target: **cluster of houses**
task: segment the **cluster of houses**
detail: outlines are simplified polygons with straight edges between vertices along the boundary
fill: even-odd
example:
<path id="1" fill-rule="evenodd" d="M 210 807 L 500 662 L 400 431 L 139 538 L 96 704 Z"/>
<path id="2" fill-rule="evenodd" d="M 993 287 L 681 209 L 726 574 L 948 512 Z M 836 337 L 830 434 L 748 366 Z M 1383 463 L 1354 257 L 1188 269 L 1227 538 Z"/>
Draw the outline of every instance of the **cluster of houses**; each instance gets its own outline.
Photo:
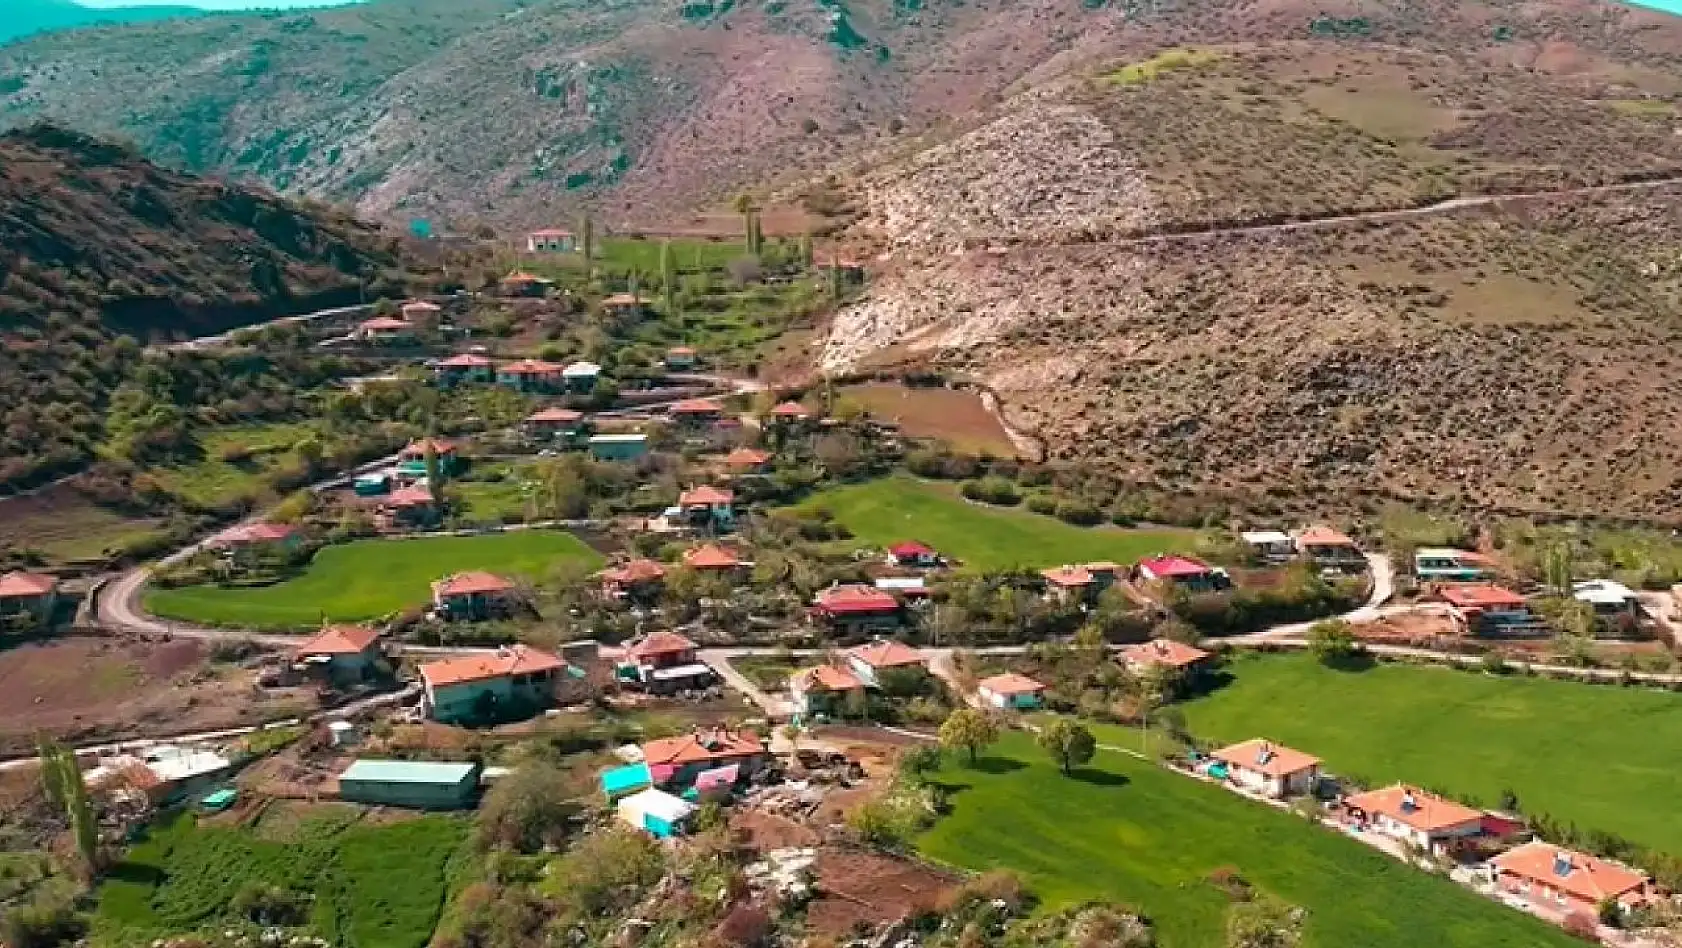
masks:
<path id="1" fill-rule="evenodd" d="M 1313 525 L 1292 534 L 1274 530 L 1250 531 L 1241 533 L 1240 538 L 1250 553 L 1263 563 L 1277 565 L 1302 558 L 1325 571 L 1337 573 L 1357 573 L 1367 569 L 1366 557 L 1352 538 L 1328 526 Z"/>
<path id="2" fill-rule="evenodd" d="M 602 368 L 595 363 L 580 361 L 563 364 L 528 358 L 498 363 L 486 355 L 469 352 L 456 355 L 430 363 L 434 378 L 442 385 L 448 386 L 466 383 L 494 383 L 524 394 L 588 395 L 594 392 L 602 374 Z"/>
<path id="3" fill-rule="evenodd" d="M 1414 553 L 1414 574 L 1427 589 L 1426 596 L 1445 605 L 1457 628 L 1465 634 L 1493 638 L 1543 638 L 1553 635 L 1553 627 L 1534 612 L 1530 599 L 1496 582 L 1500 575 L 1496 562 L 1478 552 L 1445 548 L 1421 548 Z M 1569 593 L 1573 599 L 1587 605 L 1595 615 L 1595 635 L 1610 638 L 1629 638 L 1642 636 L 1646 617 L 1639 593 L 1622 584 L 1606 578 L 1573 583 Z"/>
<path id="4" fill-rule="evenodd" d="M 436 326 L 443 309 L 436 304 L 422 300 L 412 300 L 399 306 L 400 317 L 388 316 L 376 316 L 358 324 L 351 336 L 358 341 L 369 345 L 401 347 L 417 344 L 424 329 L 429 326 Z"/>
<path id="5" fill-rule="evenodd" d="M 1483 864 L 1488 879 L 1503 896 L 1557 918 L 1579 913 L 1592 921 L 1608 902 L 1625 911 L 1645 905 L 1655 894 L 1650 879 L 1618 863 L 1537 840 L 1506 848 L 1509 843 L 1524 833 L 1523 822 L 1501 814 L 1482 811 L 1411 785 L 1399 784 L 1342 797 L 1332 811 L 1349 832 L 1378 834 L 1424 853 L 1450 858 L 1502 849 Z M 1201 773 L 1255 795 L 1278 800 L 1315 793 L 1322 784 L 1321 760 L 1310 754 L 1258 738 L 1216 750 L 1198 765 Z"/>
<path id="6" fill-rule="evenodd" d="M 717 727 L 694 730 L 682 735 L 657 739 L 619 750 L 625 765 L 608 769 L 600 775 L 601 790 L 622 821 L 661 839 L 683 834 L 701 802 L 726 799 L 772 763 L 765 740 L 754 732 Z"/>

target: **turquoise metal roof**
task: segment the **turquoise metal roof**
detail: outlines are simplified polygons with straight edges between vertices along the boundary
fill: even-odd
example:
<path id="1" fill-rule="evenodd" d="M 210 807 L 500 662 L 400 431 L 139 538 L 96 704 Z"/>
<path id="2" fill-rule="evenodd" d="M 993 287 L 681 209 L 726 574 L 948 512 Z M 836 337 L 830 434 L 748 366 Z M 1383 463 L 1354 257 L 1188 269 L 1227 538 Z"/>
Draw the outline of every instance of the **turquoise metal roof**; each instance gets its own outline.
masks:
<path id="1" fill-rule="evenodd" d="M 339 776 L 340 780 L 422 784 L 458 784 L 476 771 L 477 765 L 473 763 L 404 761 L 398 760 L 363 760 L 356 761 Z"/>
<path id="2" fill-rule="evenodd" d="M 604 792 L 610 796 L 652 785 L 652 773 L 645 762 L 604 771 L 600 776 Z"/>

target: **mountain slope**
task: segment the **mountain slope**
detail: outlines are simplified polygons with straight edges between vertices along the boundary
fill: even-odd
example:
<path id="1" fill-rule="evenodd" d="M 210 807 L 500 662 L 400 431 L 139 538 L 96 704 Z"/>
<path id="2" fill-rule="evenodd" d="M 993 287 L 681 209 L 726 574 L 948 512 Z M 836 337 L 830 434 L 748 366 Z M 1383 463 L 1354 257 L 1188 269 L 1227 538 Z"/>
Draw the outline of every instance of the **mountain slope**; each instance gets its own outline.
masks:
<path id="1" fill-rule="evenodd" d="M 36 33 L 96 25 L 134 23 L 203 14 L 201 10 L 188 6 L 145 6 L 96 9 L 82 6 L 69 0 L 7 0 L 4 19 L 0 21 L 0 44 Z"/>
<path id="2" fill-rule="evenodd" d="M 187 372 L 139 355 L 135 339 L 176 337 L 211 332 L 273 316 L 356 301 L 364 284 L 377 288 L 382 275 L 399 263 L 390 241 L 365 225 L 318 210 L 308 210 L 268 194 L 160 170 L 121 146 L 46 126 L 0 135 L 0 405 L 0 487 L 22 486 L 79 468 L 88 460 L 113 390 L 137 378 L 164 391 L 193 392 L 195 403 L 212 407 L 254 393 L 269 369 L 259 364 L 198 366 Z"/>

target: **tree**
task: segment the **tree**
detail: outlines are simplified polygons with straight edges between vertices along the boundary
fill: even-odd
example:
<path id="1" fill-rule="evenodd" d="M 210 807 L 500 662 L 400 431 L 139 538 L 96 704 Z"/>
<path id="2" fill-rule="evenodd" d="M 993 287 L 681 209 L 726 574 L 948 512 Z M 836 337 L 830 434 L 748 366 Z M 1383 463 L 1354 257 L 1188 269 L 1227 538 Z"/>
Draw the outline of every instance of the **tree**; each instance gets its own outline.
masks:
<path id="1" fill-rule="evenodd" d="M 900 753 L 897 763 L 899 773 L 920 781 L 926 774 L 939 768 L 941 761 L 939 748 L 925 744 L 919 744 L 905 749 Z"/>
<path id="2" fill-rule="evenodd" d="M 999 725 L 993 717 L 980 711 L 968 708 L 961 708 L 953 711 L 939 729 L 940 746 L 951 749 L 963 749 L 967 751 L 969 762 L 972 766 L 978 762 L 979 750 L 996 742 L 1000 735 Z"/>
<path id="3" fill-rule="evenodd" d="M 587 271 L 591 266 L 591 262 L 595 256 L 595 247 L 593 219 L 588 215 L 584 215 L 579 223 L 580 239 L 580 250 L 585 261 Z"/>
<path id="4" fill-rule="evenodd" d="M 1271 896 L 1263 894 L 1249 900 L 1234 903 L 1229 910 L 1226 928 L 1226 948 L 1295 948 L 1301 943 L 1303 912 Z"/>
<path id="5" fill-rule="evenodd" d="M 800 738 L 804 732 L 804 728 L 798 723 L 791 721 L 782 729 L 782 735 L 789 744 L 789 755 L 791 765 L 798 756 Z"/>
<path id="6" fill-rule="evenodd" d="M 1052 756 L 1065 776 L 1072 774 L 1073 766 L 1087 764 L 1093 757 L 1096 750 L 1096 740 L 1085 726 L 1069 718 L 1057 718 L 1041 729 L 1036 739 L 1038 744 Z"/>
<path id="7" fill-rule="evenodd" d="M 483 800 L 477 825 L 478 841 L 486 849 L 499 848 L 528 853 L 540 851 L 544 846 L 562 841 L 569 821 L 582 809 L 565 793 L 566 775 L 551 765 L 536 763 L 523 766 L 493 783 Z"/>
<path id="8" fill-rule="evenodd" d="M 659 263 L 662 285 L 663 300 L 667 315 L 673 315 L 677 313 L 676 299 L 677 279 L 674 256 L 670 241 L 662 241 L 660 250 Z"/>
<path id="9" fill-rule="evenodd" d="M 813 262 L 813 245 L 812 236 L 808 233 L 802 235 L 799 239 L 797 250 L 799 266 L 809 270 Z"/>
<path id="10" fill-rule="evenodd" d="M 733 201 L 733 206 L 736 212 L 743 217 L 744 241 L 749 254 L 757 255 L 759 251 L 756 238 L 757 230 L 757 209 L 752 196 L 744 192 Z"/>
<path id="11" fill-rule="evenodd" d="M 1341 619 L 1330 619 L 1316 622 L 1309 628 L 1307 637 L 1309 649 L 1321 663 L 1329 665 L 1348 660 L 1360 654 L 1361 648 L 1349 623 Z"/>
<path id="12" fill-rule="evenodd" d="M 1544 585 L 1557 596 L 1567 596 L 1571 594 L 1573 564 L 1572 549 L 1565 543 L 1557 543 L 1550 546 L 1543 554 L 1542 568 Z"/>
<path id="13" fill-rule="evenodd" d="M 45 737 L 38 739 L 38 751 L 41 761 L 43 786 L 49 800 L 57 800 L 64 808 L 83 871 L 91 879 L 100 869 L 98 826 L 87 787 L 73 751 Z"/>

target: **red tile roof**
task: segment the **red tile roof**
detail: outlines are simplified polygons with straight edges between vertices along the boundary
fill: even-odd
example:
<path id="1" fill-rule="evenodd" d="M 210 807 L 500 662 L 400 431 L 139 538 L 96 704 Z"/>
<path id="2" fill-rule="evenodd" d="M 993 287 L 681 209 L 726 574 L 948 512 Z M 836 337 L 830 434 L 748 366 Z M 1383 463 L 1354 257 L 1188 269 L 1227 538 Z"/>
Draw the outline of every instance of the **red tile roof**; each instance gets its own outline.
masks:
<path id="1" fill-rule="evenodd" d="M 1120 654 L 1127 663 L 1138 665 L 1152 665 L 1159 664 L 1177 668 L 1188 667 L 1210 657 L 1211 653 L 1191 645 L 1164 638 L 1159 638 L 1146 642 L 1133 644 L 1122 649 Z"/>
<path id="2" fill-rule="evenodd" d="M 606 581 L 619 584 L 629 584 L 658 581 L 665 577 L 665 568 L 658 562 L 648 559 L 634 559 L 619 567 L 603 571 L 600 575 Z"/>
<path id="3" fill-rule="evenodd" d="M 837 692 L 854 690 L 864 687 L 864 683 L 850 671 L 833 665 L 821 665 L 794 673 L 791 677 L 791 685 L 810 692 Z"/>
<path id="4" fill-rule="evenodd" d="M 1056 568 L 1042 570 L 1041 575 L 1050 583 L 1061 588 L 1078 588 L 1087 586 L 1092 584 L 1093 578 L 1091 574 L 1086 568 L 1079 566 L 1064 566 Z"/>
<path id="5" fill-rule="evenodd" d="M 1468 584 L 1443 588 L 1439 594 L 1444 601 L 1459 608 L 1498 609 L 1521 607 L 1526 605 L 1526 600 L 1521 596 L 1502 587 L 1489 584 Z"/>
<path id="6" fill-rule="evenodd" d="M 770 453 L 752 448 L 742 447 L 734 450 L 725 457 L 725 464 L 732 467 L 757 467 L 768 463 L 773 457 Z"/>
<path id="7" fill-rule="evenodd" d="M 709 399 L 690 399 L 677 402 L 671 405 L 668 410 L 670 414 L 688 414 L 705 415 L 722 414 L 723 410 L 719 404 Z"/>
<path id="8" fill-rule="evenodd" d="M 672 347 L 668 351 L 668 355 L 687 356 L 692 356 L 696 355 L 696 351 L 693 347 L 683 346 Z"/>
<path id="9" fill-rule="evenodd" d="M 1315 767 L 1320 763 L 1320 759 L 1306 753 L 1272 743 L 1258 738 L 1215 751 L 1211 756 L 1234 767 L 1259 773 L 1271 777 L 1286 777 Z"/>
<path id="10" fill-rule="evenodd" d="M 927 545 L 915 540 L 903 541 L 890 545 L 887 549 L 890 554 L 897 558 L 903 559 L 933 556 L 937 551 Z"/>
<path id="11" fill-rule="evenodd" d="M 715 488 L 708 485 L 703 485 L 680 493 L 679 505 L 684 507 L 693 506 L 710 506 L 727 505 L 732 503 L 734 496 L 732 491 Z"/>
<path id="12" fill-rule="evenodd" d="M 437 366 L 444 368 L 487 368 L 493 365 L 492 360 L 485 356 L 471 353 L 462 353 L 437 362 Z"/>
<path id="13" fill-rule="evenodd" d="M 427 684 L 435 688 L 545 671 L 556 670 L 566 667 L 566 662 L 554 655 L 521 645 L 515 645 L 499 649 L 495 654 L 481 654 L 426 663 L 419 666 L 419 673 Z"/>
<path id="14" fill-rule="evenodd" d="M 498 374 L 522 376 L 527 375 L 551 375 L 563 373 L 564 369 L 562 365 L 541 360 L 531 359 L 525 359 L 508 363 L 498 368 Z"/>
<path id="15" fill-rule="evenodd" d="M 1462 826 L 1474 822 L 1481 824 L 1484 814 L 1480 811 L 1430 793 L 1418 788 L 1400 784 L 1350 796 L 1345 801 L 1346 806 L 1360 809 L 1370 814 L 1382 814 L 1422 832 L 1433 833 Z"/>
<path id="16" fill-rule="evenodd" d="M 1153 576 L 1161 578 L 1190 577 L 1205 575 L 1212 571 L 1207 565 L 1193 558 L 1176 555 L 1162 555 L 1141 560 L 1138 565 L 1141 569 L 1149 571 Z"/>
<path id="17" fill-rule="evenodd" d="M 412 486 L 397 490 L 390 494 L 386 501 L 387 505 L 401 509 L 413 507 L 428 506 L 434 503 L 434 498 L 430 491 L 424 487 Z"/>
<path id="18" fill-rule="evenodd" d="M 426 452 L 429 443 L 434 453 L 441 456 L 452 454 L 457 450 L 457 446 L 449 440 L 421 438 L 410 442 L 403 450 L 400 456 L 404 458 L 423 458 Z"/>
<path id="19" fill-rule="evenodd" d="M 539 423 L 546 423 L 569 424 L 578 422 L 583 418 L 583 414 L 578 411 L 561 407 L 550 407 L 538 411 L 529 416 L 525 421 Z"/>
<path id="20" fill-rule="evenodd" d="M 1628 896 L 1639 893 L 1648 880 L 1640 874 L 1610 861 L 1569 850 L 1541 841 L 1533 841 L 1494 857 L 1490 862 L 1500 871 L 1552 887 L 1588 902 L 1598 903 L 1607 899 L 1626 900 Z"/>
<path id="21" fill-rule="evenodd" d="M 766 745 L 758 736 L 747 732 L 732 732 L 721 729 L 650 741 L 641 746 L 644 759 L 651 767 L 702 764 L 764 754 Z"/>
<path id="22" fill-rule="evenodd" d="M 807 418 L 813 413 L 807 408 L 798 402 L 792 401 L 785 401 L 775 406 L 771 411 L 772 416 L 786 418 Z"/>
<path id="23" fill-rule="evenodd" d="M 902 643 L 892 640 L 879 640 L 850 649 L 848 654 L 873 668 L 922 666 L 926 663 L 920 652 Z"/>
<path id="24" fill-rule="evenodd" d="M 58 580 L 55 576 L 19 571 L 13 571 L 0 576 L 0 598 L 29 598 L 47 595 L 58 588 Z"/>
<path id="25" fill-rule="evenodd" d="M 741 565 L 742 561 L 731 551 L 717 545 L 708 543 L 685 551 L 682 558 L 685 565 L 693 569 L 733 569 Z"/>
<path id="26" fill-rule="evenodd" d="M 838 615 L 893 611 L 899 609 L 899 603 L 893 596 L 874 587 L 855 584 L 844 584 L 830 587 L 820 591 L 815 597 L 815 603 L 821 610 Z"/>
<path id="27" fill-rule="evenodd" d="M 1298 545 L 1335 546 L 1355 546 L 1354 541 L 1346 535 L 1327 526 L 1316 525 L 1308 527 L 1297 536 Z"/>
<path id="28" fill-rule="evenodd" d="M 435 595 L 443 597 L 465 595 L 505 593 L 515 588 L 515 584 L 509 580 L 491 573 L 480 571 L 466 571 L 451 575 L 432 584 Z"/>
<path id="29" fill-rule="evenodd" d="M 404 320 L 390 317 L 375 317 L 361 323 L 360 328 L 364 330 L 378 331 L 391 330 L 406 330 L 411 328 L 410 324 Z"/>
<path id="30" fill-rule="evenodd" d="M 358 625 L 332 625 L 324 628 L 315 636 L 297 646 L 295 652 L 299 655 L 355 655 L 366 650 L 377 641 L 380 635 L 379 631 L 370 627 Z"/>
<path id="31" fill-rule="evenodd" d="M 986 678 L 979 682 L 979 687 L 995 694 L 1009 696 L 1040 693 L 1046 689 L 1044 685 L 1029 677 L 1014 673 L 1006 673 Z"/>
<path id="32" fill-rule="evenodd" d="M 635 658 L 649 658 L 658 656 L 680 654 L 694 650 L 697 646 L 694 642 L 679 634 L 667 632 L 653 632 L 626 647 L 626 655 Z"/>

